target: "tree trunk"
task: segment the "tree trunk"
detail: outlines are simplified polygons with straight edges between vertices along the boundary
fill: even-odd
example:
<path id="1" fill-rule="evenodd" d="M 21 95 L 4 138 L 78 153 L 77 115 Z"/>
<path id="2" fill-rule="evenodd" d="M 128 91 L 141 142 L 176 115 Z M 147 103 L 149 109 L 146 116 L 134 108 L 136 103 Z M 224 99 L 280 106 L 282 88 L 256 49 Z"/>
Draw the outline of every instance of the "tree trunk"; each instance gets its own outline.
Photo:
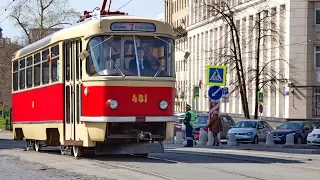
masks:
<path id="1" fill-rule="evenodd" d="M 256 61 L 255 78 L 255 108 L 254 119 L 257 119 L 258 117 L 258 96 L 259 88 L 260 74 L 259 70 L 260 54 L 260 50 L 261 34 L 261 23 L 259 20 L 258 25 L 258 32 L 256 54 Z"/>

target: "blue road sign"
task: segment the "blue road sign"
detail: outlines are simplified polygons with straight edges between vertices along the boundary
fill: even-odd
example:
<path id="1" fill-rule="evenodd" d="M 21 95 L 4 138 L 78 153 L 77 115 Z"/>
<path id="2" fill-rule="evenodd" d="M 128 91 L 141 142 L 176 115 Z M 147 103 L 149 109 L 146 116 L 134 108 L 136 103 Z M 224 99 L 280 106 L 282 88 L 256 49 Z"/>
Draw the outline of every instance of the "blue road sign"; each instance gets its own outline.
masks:
<path id="1" fill-rule="evenodd" d="M 210 99 L 216 101 L 220 99 L 222 97 L 223 93 L 223 88 L 222 88 L 218 86 L 214 86 L 210 87 L 210 88 L 208 92 L 208 95 Z"/>
<path id="2" fill-rule="evenodd" d="M 225 86 L 226 84 L 226 66 L 210 66 L 210 64 L 207 68 L 206 73 L 207 71 L 206 79 L 206 83 L 207 85 L 218 86 Z"/>
<path id="3" fill-rule="evenodd" d="M 228 87 L 224 87 L 223 90 L 223 95 L 221 96 L 226 97 L 229 95 L 229 91 Z"/>

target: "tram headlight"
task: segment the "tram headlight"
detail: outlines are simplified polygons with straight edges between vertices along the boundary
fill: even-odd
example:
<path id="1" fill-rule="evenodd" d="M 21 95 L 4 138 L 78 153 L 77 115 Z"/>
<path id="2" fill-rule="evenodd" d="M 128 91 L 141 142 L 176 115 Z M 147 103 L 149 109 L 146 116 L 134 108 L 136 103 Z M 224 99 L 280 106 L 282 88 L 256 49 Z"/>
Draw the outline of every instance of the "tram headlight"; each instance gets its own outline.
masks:
<path id="1" fill-rule="evenodd" d="M 112 109 L 116 109 L 118 106 L 118 102 L 115 100 L 110 100 L 112 99 L 108 100 L 109 107 Z"/>
<path id="2" fill-rule="evenodd" d="M 168 102 L 166 100 L 162 100 L 159 104 L 159 107 L 163 110 L 167 109 L 168 107 Z"/>

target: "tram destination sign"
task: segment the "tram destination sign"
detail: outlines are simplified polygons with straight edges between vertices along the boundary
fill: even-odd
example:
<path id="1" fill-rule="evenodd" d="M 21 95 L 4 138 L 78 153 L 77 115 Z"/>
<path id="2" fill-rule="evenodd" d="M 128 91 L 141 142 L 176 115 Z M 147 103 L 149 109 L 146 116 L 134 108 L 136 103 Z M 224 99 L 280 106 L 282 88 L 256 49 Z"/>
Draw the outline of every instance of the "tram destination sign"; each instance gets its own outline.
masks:
<path id="1" fill-rule="evenodd" d="M 136 22 L 132 23 L 128 22 L 114 22 L 116 23 L 112 23 L 110 28 L 111 28 L 112 31 L 134 31 L 151 32 L 155 32 L 156 30 L 156 26 L 152 23 L 142 23 Z"/>

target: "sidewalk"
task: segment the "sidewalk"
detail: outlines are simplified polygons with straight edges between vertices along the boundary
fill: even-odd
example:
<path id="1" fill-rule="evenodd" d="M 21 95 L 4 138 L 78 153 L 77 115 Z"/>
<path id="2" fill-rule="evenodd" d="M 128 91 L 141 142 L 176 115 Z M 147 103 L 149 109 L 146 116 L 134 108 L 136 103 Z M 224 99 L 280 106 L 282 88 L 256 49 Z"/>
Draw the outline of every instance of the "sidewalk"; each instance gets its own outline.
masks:
<path id="1" fill-rule="evenodd" d="M 165 149 L 181 149 L 185 150 L 187 149 L 196 152 L 199 150 L 201 151 L 206 150 L 230 150 L 249 151 L 247 150 L 255 151 L 274 152 L 302 154 L 320 154 L 320 149 L 319 147 L 315 147 L 304 145 L 284 146 L 286 145 L 265 146 L 264 143 L 258 144 L 257 145 L 251 144 L 240 144 L 237 146 L 228 146 L 224 144 L 220 144 L 219 146 L 217 146 L 197 145 L 199 144 L 193 146 L 195 147 L 188 148 L 184 148 L 184 144 L 175 144 L 167 142 L 165 142 L 164 145 Z"/>

